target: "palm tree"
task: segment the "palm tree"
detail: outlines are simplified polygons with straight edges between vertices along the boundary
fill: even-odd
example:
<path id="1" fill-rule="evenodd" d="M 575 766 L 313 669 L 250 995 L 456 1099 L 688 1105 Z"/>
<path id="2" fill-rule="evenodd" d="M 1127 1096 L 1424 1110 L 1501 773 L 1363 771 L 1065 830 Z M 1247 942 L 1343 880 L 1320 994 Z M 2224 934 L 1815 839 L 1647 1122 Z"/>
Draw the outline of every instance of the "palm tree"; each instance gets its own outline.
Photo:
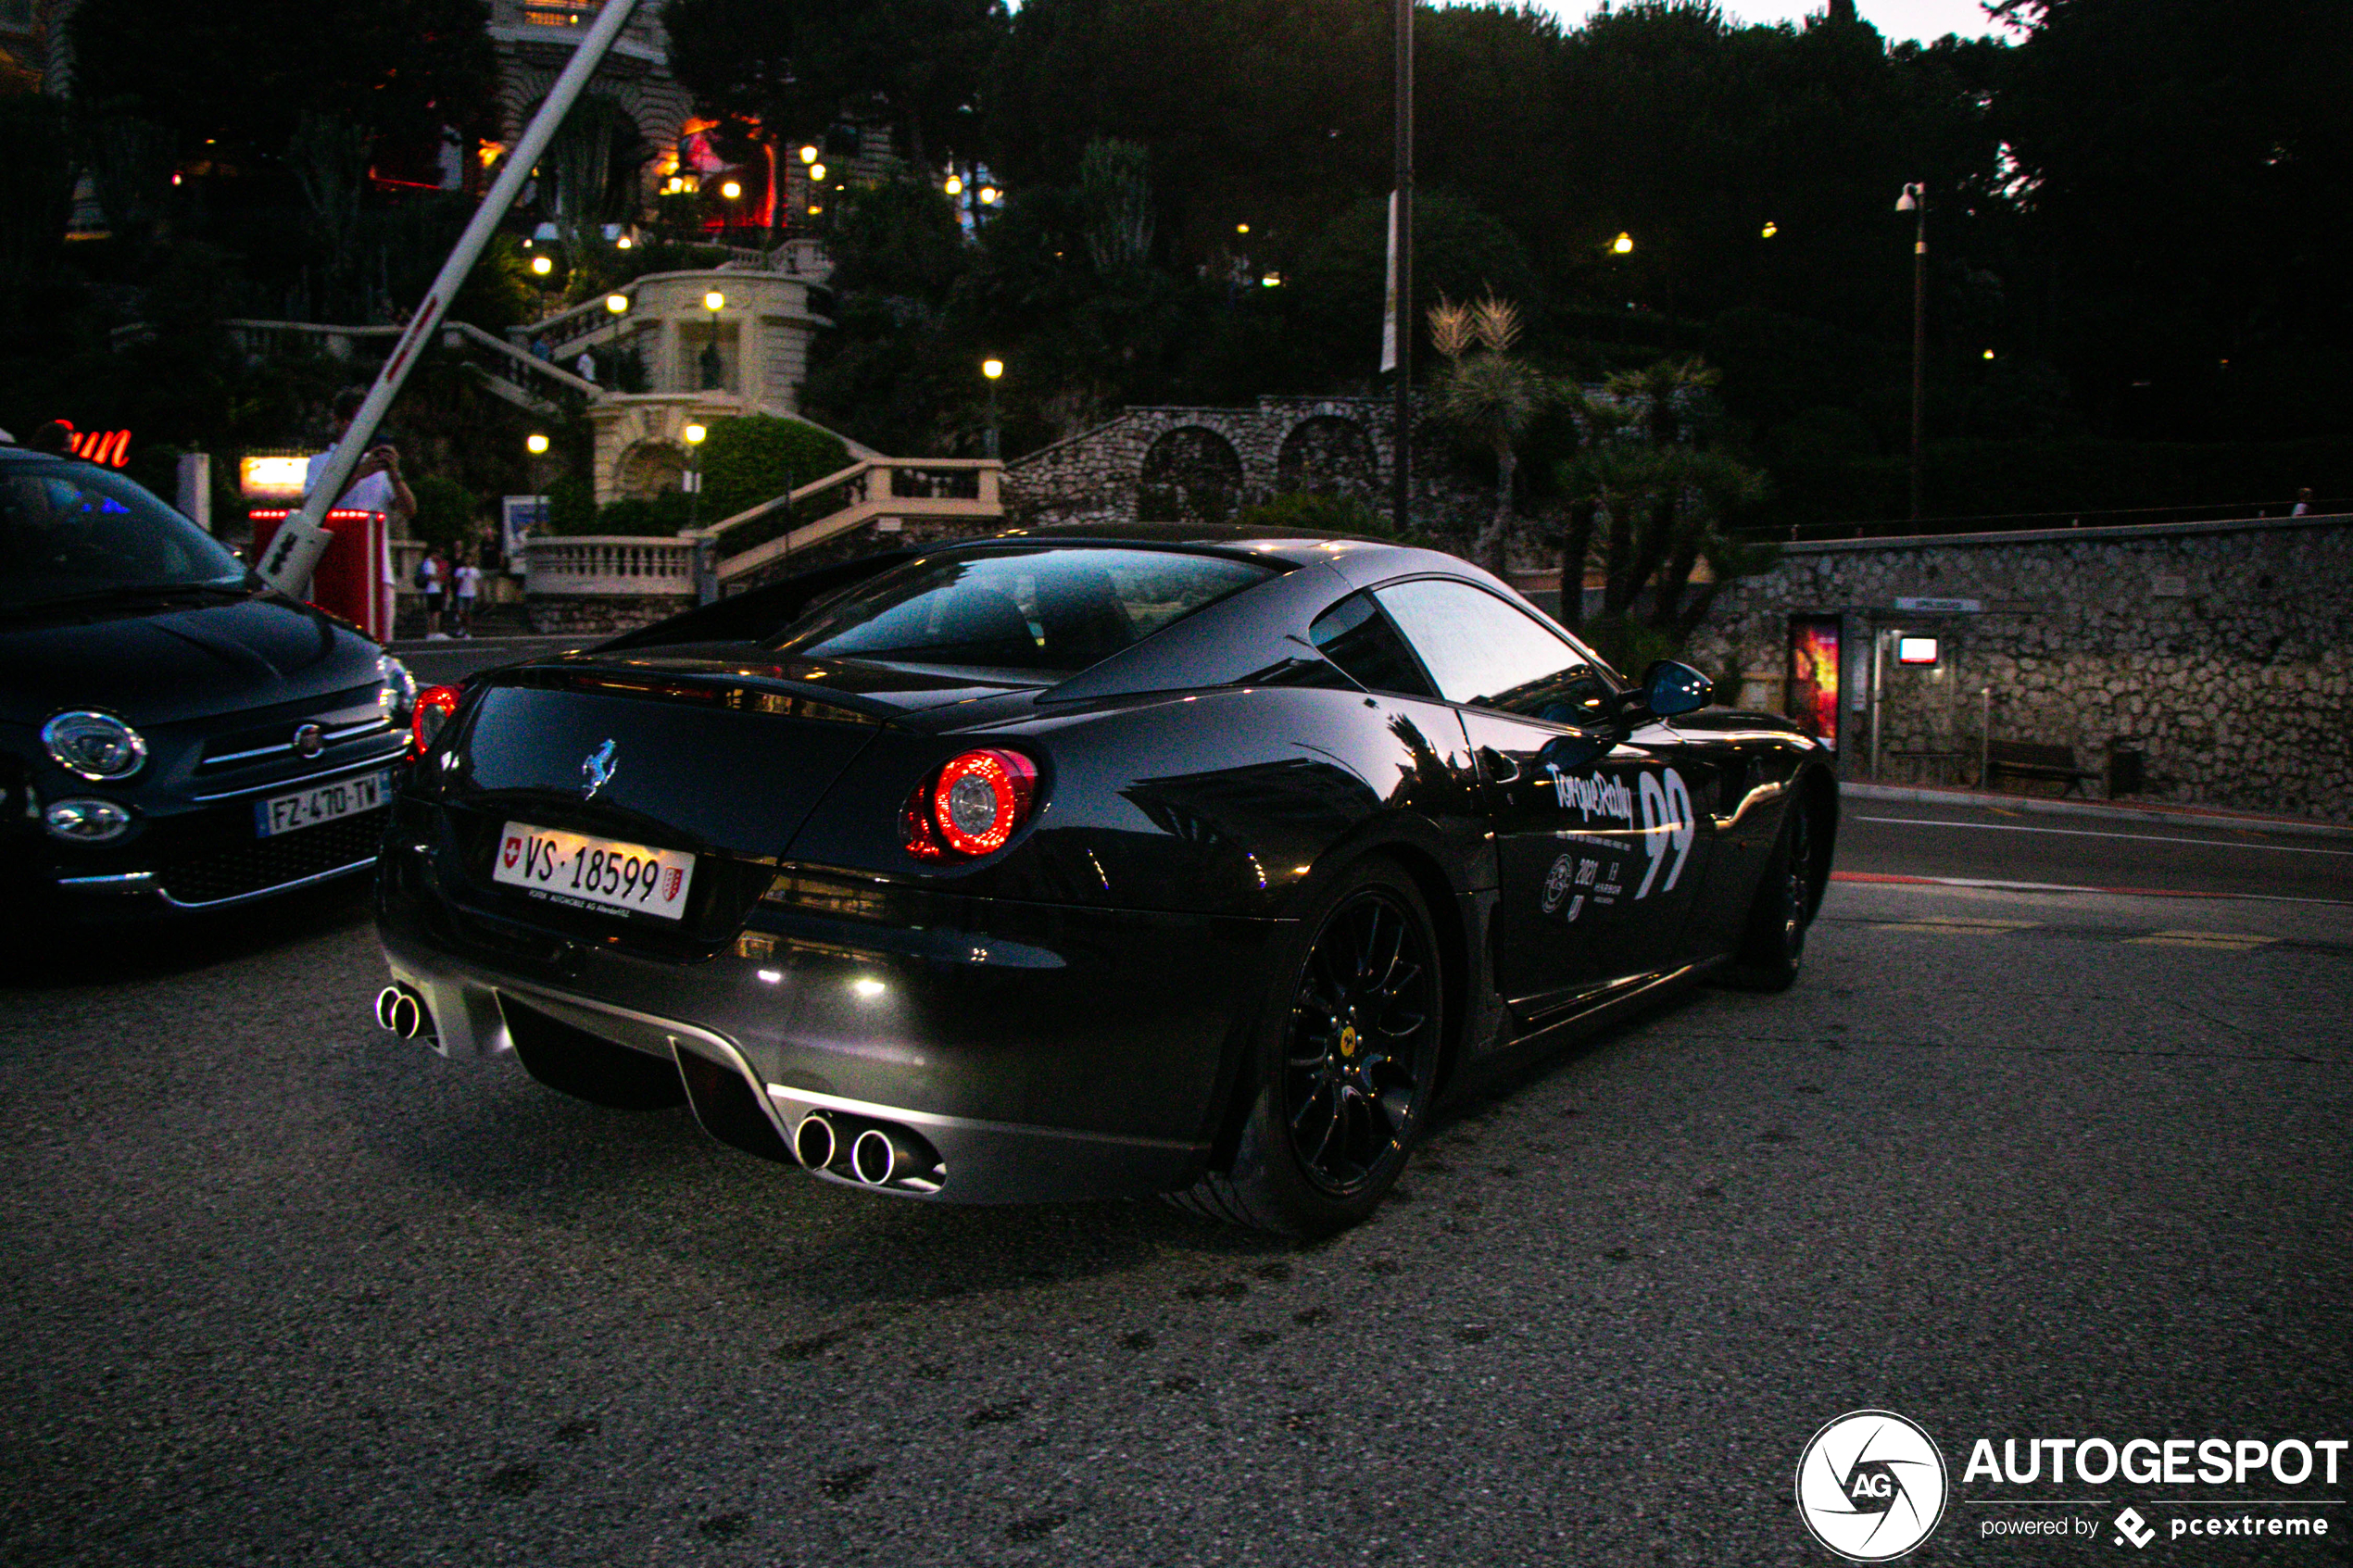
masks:
<path id="1" fill-rule="evenodd" d="M 1433 345 L 1448 361 L 1432 388 L 1433 413 L 1465 443 L 1491 453 L 1497 462 L 1496 504 L 1491 517 L 1473 544 L 1472 558 L 1491 570 L 1502 571 L 1504 542 L 1511 525 L 1518 443 L 1556 394 L 1551 380 L 1510 353 L 1522 327 L 1516 305 L 1489 295 L 1471 307 L 1443 299 L 1428 312 Z M 1469 351 L 1474 344 L 1486 351 L 1473 357 Z"/>

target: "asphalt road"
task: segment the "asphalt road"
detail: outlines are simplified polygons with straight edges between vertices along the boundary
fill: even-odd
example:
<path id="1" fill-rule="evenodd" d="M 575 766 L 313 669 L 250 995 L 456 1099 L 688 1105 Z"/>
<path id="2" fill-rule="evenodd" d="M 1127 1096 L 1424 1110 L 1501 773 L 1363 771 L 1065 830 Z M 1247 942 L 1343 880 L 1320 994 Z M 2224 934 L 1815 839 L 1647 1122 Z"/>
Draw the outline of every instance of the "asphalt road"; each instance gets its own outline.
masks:
<path id="1" fill-rule="evenodd" d="M 1839 867 L 1849 872 L 1917 875 L 2274 899 L 2332 900 L 2353 905 L 2353 835 L 2327 836 L 2221 825 L 2214 819 L 2155 822 L 2028 812 L 1997 806 L 1972 809 L 1848 798 L 1842 805 Z"/>
<path id="2" fill-rule="evenodd" d="M 1720 1564 L 1830 1562 L 1799 1527 L 1790 1483 L 1808 1435 L 1859 1406 L 1900 1411 L 1937 1436 L 1960 1495 L 1912 1562 L 2346 1562 L 2353 1464 L 2335 1487 L 1970 1487 L 1959 1476 L 1973 1437 L 2353 1437 L 2352 909 L 2332 905 L 1835 884 L 1797 988 L 1777 998 L 1707 990 L 1575 1050 L 1443 1126 L 1376 1223 L 1309 1248 L 1202 1227 L 1150 1203 L 952 1210 L 840 1191 L 725 1150 L 677 1111 L 631 1117 L 560 1098 L 505 1064 L 456 1065 L 375 1034 L 365 1009 L 382 972 L 357 901 L 331 897 L 155 939 L 16 960 L 0 1011 L 0 1559 L 11 1563 Z M 1857 828 L 1847 865 L 1898 875 L 2033 858 L 2036 882 L 2087 883 L 2108 873 L 2086 843 L 1877 827 Z M 1987 1520 L 2070 1512 L 1990 1506 L 1990 1494 L 2094 1499 L 2071 1513 L 2102 1522 L 2129 1500 L 2161 1531 L 2149 1549 L 1982 1537 Z M 2172 1542 L 2162 1530 L 2223 1496 L 2334 1523 L 2326 1540 Z M 2203 877 L 2242 850 L 2142 849 Z"/>

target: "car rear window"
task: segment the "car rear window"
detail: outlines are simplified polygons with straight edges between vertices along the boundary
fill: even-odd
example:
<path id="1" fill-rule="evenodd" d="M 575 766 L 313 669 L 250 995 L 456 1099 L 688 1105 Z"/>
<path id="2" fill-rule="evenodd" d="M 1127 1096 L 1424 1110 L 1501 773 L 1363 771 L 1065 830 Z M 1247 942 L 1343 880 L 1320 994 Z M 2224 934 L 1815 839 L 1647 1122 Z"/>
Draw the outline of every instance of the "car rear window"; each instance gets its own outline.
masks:
<path id="1" fill-rule="evenodd" d="M 780 650 L 809 656 L 1067 673 L 1088 668 L 1181 618 L 1276 574 L 1271 567 L 1221 557 L 1144 549 L 1014 546 L 920 558 L 862 583 L 812 611 L 774 645 Z"/>

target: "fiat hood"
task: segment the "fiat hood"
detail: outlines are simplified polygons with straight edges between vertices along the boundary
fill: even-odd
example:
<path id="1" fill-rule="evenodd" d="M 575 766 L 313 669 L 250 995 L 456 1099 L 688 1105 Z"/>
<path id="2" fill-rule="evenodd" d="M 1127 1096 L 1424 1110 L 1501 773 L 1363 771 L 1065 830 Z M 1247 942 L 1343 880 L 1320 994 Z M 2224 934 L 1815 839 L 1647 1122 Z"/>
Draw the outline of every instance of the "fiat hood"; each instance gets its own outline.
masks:
<path id="1" fill-rule="evenodd" d="M 269 594 L 240 601 L 70 620 L 0 621 L 0 718 L 31 724 L 64 708 L 112 711 L 135 724 L 162 724 L 343 692 L 378 679 L 379 647 L 310 607 Z"/>

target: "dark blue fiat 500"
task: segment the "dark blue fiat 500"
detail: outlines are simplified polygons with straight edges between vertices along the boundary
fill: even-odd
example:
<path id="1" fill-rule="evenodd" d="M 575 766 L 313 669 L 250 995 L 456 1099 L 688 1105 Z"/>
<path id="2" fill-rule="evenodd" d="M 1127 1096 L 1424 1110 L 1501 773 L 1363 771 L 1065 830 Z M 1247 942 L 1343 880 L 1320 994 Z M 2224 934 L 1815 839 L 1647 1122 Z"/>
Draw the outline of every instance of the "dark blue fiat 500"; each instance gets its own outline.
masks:
<path id="1" fill-rule="evenodd" d="M 38 920 L 117 920 L 224 907 L 367 870 L 374 862 L 395 776 L 408 751 L 411 678 L 379 645 L 313 607 L 271 591 L 226 548 L 133 482 L 94 465 L 0 445 L 0 870 L 10 909 Z"/>

